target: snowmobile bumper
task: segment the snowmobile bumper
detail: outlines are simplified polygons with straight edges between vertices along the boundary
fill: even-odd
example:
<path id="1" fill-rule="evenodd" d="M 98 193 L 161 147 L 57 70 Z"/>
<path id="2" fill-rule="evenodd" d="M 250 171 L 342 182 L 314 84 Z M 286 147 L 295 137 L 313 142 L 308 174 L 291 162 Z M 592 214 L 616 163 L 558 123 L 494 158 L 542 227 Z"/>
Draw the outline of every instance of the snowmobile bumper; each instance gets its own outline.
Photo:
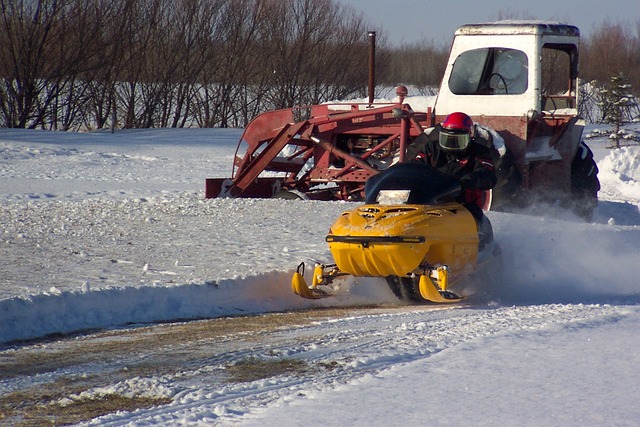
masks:
<path id="1" fill-rule="evenodd" d="M 349 275 L 346 273 L 341 272 L 335 264 L 327 265 L 317 263 L 314 267 L 311 286 L 310 287 L 304 277 L 305 265 L 303 261 L 298 267 L 292 278 L 292 289 L 294 293 L 306 299 L 319 299 L 335 296 L 332 292 L 324 289 L 325 285 L 327 288 L 337 277 Z M 422 300 L 438 303 L 454 303 L 465 299 L 446 289 L 449 282 L 449 270 L 448 266 L 438 266 L 440 267 L 429 268 L 423 275 L 417 276 L 418 290 Z"/>

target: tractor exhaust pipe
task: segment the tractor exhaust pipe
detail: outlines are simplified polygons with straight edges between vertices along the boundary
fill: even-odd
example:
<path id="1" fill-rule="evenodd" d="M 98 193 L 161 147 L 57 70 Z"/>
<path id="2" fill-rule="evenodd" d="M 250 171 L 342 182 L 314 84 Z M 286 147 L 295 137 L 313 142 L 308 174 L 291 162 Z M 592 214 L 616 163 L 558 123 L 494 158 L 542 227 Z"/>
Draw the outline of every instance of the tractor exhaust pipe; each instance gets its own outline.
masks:
<path id="1" fill-rule="evenodd" d="M 369 31 L 368 34 L 370 44 L 369 55 L 369 72 L 368 91 L 368 95 L 369 105 L 373 104 L 375 87 L 375 47 L 376 31 Z"/>

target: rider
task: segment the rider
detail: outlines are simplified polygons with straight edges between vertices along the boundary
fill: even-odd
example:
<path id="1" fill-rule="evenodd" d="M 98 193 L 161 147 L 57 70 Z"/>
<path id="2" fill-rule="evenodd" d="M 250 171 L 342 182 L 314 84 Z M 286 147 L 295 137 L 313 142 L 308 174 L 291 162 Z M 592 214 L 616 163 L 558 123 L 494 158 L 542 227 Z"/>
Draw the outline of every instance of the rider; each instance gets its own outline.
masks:
<path id="1" fill-rule="evenodd" d="M 448 115 L 442 123 L 431 129 L 429 133 L 423 133 L 414 140 L 407 152 L 407 158 L 412 161 L 426 163 L 441 171 L 458 179 L 462 188 L 461 194 L 458 200 L 472 213 L 478 223 L 481 246 L 492 239 L 491 225 L 484 215 L 482 210 L 485 191 L 491 189 L 496 185 L 497 179 L 490 147 L 491 143 L 476 132 L 473 121 L 467 114 L 460 112 L 455 112 Z"/>

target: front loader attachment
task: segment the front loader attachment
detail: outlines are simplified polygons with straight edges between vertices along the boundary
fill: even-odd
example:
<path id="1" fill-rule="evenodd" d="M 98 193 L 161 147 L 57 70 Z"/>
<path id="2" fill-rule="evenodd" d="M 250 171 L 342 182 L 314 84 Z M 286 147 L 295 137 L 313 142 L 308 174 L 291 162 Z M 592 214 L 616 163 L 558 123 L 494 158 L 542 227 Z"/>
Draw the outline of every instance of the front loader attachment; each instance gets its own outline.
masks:
<path id="1" fill-rule="evenodd" d="M 291 108 L 263 113 L 257 117 L 246 127 L 236 150 L 231 178 L 208 178 L 205 183 L 205 197 L 258 197 L 263 198 L 278 197 L 287 192 L 298 194 L 305 198 L 320 200 L 359 200 L 363 198 L 363 187 L 368 178 L 387 168 L 396 160 L 403 161 L 407 145 L 429 125 L 426 113 L 414 112 L 408 104 L 392 103 L 377 104 L 340 103 Z"/>

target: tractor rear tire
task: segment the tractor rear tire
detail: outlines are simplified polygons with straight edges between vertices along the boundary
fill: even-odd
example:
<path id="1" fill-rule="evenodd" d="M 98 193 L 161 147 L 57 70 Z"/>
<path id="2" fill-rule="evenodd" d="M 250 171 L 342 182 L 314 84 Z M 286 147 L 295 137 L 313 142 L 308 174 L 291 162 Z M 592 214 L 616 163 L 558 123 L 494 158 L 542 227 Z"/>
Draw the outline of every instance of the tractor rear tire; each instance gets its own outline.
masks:
<path id="1" fill-rule="evenodd" d="M 524 203 L 521 199 L 522 195 L 522 176 L 516 165 L 515 159 L 508 150 L 505 155 L 501 157 L 495 156 L 494 161 L 497 178 L 497 184 L 492 190 L 491 209 L 501 211 L 523 207 Z"/>
<path id="2" fill-rule="evenodd" d="M 592 219 L 593 212 L 598 203 L 597 194 L 600 189 L 600 183 L 598 177 L 598 169 L 591 150 L 582 140 L 571 165 L 571 208 L 575 214 L 589 221 Z"/>

